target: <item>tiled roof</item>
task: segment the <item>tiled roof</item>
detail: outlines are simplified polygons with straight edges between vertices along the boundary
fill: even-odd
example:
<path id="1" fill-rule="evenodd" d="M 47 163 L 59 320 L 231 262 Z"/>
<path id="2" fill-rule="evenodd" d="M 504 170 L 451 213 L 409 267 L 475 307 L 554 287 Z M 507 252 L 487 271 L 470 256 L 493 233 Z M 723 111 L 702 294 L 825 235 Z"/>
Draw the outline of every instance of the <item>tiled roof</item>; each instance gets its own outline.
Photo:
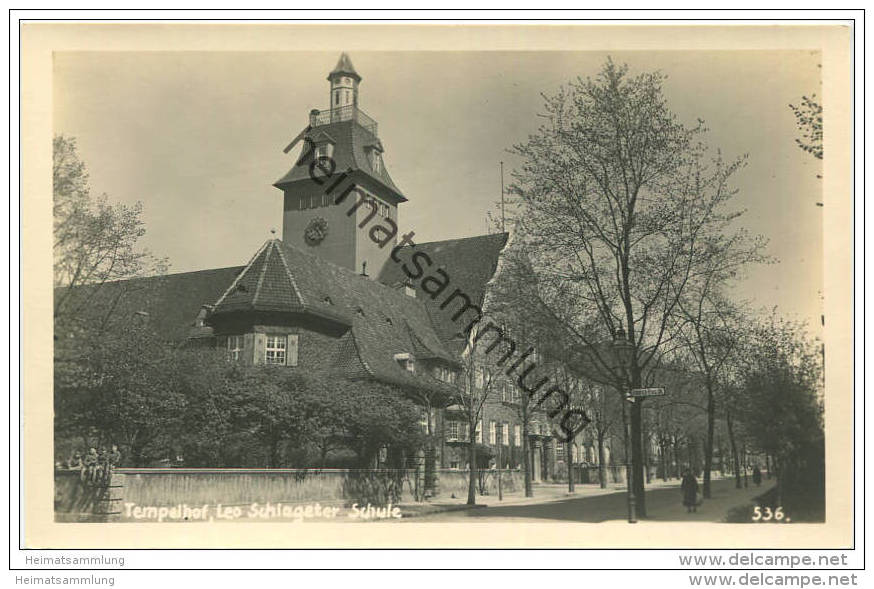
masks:
<path id="1" fill-rule="evenodd" d="M 384 161 L 379 171 L 374 171 L 364 148 L 371 147 L 383 150 L 378 138 L 356 122 L 349 120 L 329 124 L 312 129 L 308 135 L 313 142 L 326 141 L 325 135 L 330 138 L 335 145 L 332 157 L 335 164 L 336 175 L 339 176 L 343 171 L 352 170 L 349 177 L 339 189 L 345 189 L 352 182 L 356 181 L 355 174 L 361 174 L 388 188 L 401 203 L 407 200 L 396 186 L 388 172 Z M 299 160 L 284 176 L 273 184 L 281 190 L 285 185 L 299 181 L 313 182 L 309 172 L 310 158 L 305 161 Z M 304 149 L 301 155 L 308 154 L 310 150 Z"/>
<path id="2" fill-rule="evenodd" d="M 461 305 L 457 301 L 443 311 L 439 308 L 441 303 L 457 288 L 469 296 L 473 305 L 482 305 L 487 285 L 495 274 L 500 254 L 507 242 L 509 234 L 499 233 L 466 238 L 422 243 L 412 247 L 405 247 L 397 253 L 400 264 L 389 258 L 381 270 L 378 281 L 391 286 L 402 284 L 408 279 L 401 266 L 416 252 L 426 252 L 433 263 L 430 273 L 426 268 L 424 277 L 441 267 L 450 277 L 449 286 L 434 300 L 420 288 L 420 283 L 414 283 L 417 291 L 417 299 L 425 302 L 433 324 L 437 333 L 444 342 L 452 341 L 464 330 L 467 324 L 460 318 L 458 322 L 452 320 L 452 316 Z"/>
<path id="3" fill-rule="evenodd" d="M 406 295 L 403 290 L 375 281 L 277 240 L 270 240 L 259 249 L 246 266 L 192 272 L 109 283 L 100 288 L 98 300 L 113 302 L 118 298 L 120 312 L 125 316 L 146 312 L 151 325 L 168 340 L 181 341 L 191 337 L 207 337 L 211 335 L 210 318 L 221 314 L 258 311 L 298 313 L 320 317 L 345 325 L 346 332 L 337 341 L 333 364 L 326 369 L 349 378 L 371 378 L 410 389 L 427 390 L 447 395 L 453 392 L 451 387 L 423 373 L 411 373 L 401 367 L 394 356 L 410 352 L 416 358 L 441 361 L 457 366 L 459 362 L 455 348 L 441 340 L 434 328 L 426 301 Z M 205 319 L 205 325 L 198 325 L 198 317 Z M 204 315 L 204 306 L 213 310 Z"/>
<path id="4" fill-rule="evenodd" d="M 106 283 L 99 287 L 89 286 L 81 287 L 81 301 L 87 297 L 89 309 L 82 310 L 81 317 L 99 314 L 101 309 L 114 305 L 114 315 L 125 321 L 137 314 L 147 314 L 149 323 L 159 335 L 170 341 L 183 341 L 190 336 L 207 335 L 210 329 L 196 326 L 196 321 L 203 305 L 214 302 L 244 268 L 238 266 L 174 274 Z M 93 293 L 85 293 L 89 288 Z M 57 297 L 60 290 L 56 290 Z"/>
<path id="5" fill-rule="evenodd" d="M 353 378 L 368 376 L 391 383 L 419 386 L 431 377 L 414 376 L 402 368 L 395 359 L 395 354 L 410 353 L 417 357 L 436 359 L 457 365 L 457 357 L 448 351 L 434 331 L 425 305 L 396 288 L 392 288 L 325 260 L 320 257 L 274 239 L 266 242 L 215 304 L 213 315 L 245 311 L 266 311 L 310 314 L 343 322 L 352 328 L 338 342 L 336 366 L 347 376 Z"/>

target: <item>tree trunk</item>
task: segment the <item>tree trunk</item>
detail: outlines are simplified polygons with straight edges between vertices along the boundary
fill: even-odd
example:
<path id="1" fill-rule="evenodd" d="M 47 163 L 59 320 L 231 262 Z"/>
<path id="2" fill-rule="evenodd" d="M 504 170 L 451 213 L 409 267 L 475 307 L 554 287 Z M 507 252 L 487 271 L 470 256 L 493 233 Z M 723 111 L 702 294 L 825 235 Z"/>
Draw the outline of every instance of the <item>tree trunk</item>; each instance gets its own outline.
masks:
<path id="1" fill-rule="evenodd" d="M 573 440 L 568 440 L 566 443 L 565 458 L 566 467 L 568 475 L 568 490 L 572 495 L 575 491 L 575 476 L 573 456 Z"/>
<path id="2" fill-rule="evenodd" d="M 522 400 L 522 459 L 524 486 L 525 497 L 533 497 L 533 492 L 531 474 L 531 462 L 529 438 L 528 439 L 529 427 L 526 401 Z"/>
<path id="3" fill-rule="evenodd" d="M 633 483 L 633 491 L 636 501 L 637 516 L 640 518 L 646 517 L 644 474 L 642 448 L 642 404 L 640 398 L 633 403 L 631 410 L 631 455 Z"/>
<path id="4" fill-rule="evenodd" d="M 704 457 L 703 492 L 703 497 L 707 499 L 711 499 L 711 472 L 713 456 L 713 445 L 715 426 L 715 402 L 712 383 L 707 382 L 707 393 L 708 397 L 707 406 L 707 434 L 705 442 Z"/>
<path id="5" fill-rule="evenodd" d="M 740 475 L 740 464 L 737 446 L 733 428 L 733 421 L 730 411 L 726 417 L 727 428 L 728 432 L 732 456 L 735 475 L 735 485 L 737 489 L 741 489 L 742 485 Z"/>
<path id="6" fill-rule="evenodd" d="M 475 505 L 477 468 L 476 461 L 476 435 L 475 433 L 476 425 L 475 420 L 469 430 L 469 481 L 467 503 L 469 505 Z"/>
<path id="7" fill-rule="evenodd" d="M 604 441 L 604 433 L 599 433 L 597 437 L 599 460 L 598 458 L 599 466 L 599 476 L 600 488 L 607 488 L 607 470 L 605 462 Z"/>
<path id="8" fill-rule="evenodd" d="M 668 482 L 668 448 L 663 439 L 659 438 L 659 462 L 661 463 L 662 475 L 662 481 Z"/>

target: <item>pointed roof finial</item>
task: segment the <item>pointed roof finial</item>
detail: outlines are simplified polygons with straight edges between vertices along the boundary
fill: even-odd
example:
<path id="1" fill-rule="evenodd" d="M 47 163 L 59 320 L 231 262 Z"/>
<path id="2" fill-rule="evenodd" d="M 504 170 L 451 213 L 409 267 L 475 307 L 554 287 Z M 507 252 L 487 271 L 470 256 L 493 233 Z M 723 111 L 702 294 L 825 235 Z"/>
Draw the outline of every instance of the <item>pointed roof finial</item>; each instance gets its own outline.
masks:
<path id="1" fill-rule="evenodd" d="M 352 64 L 351 60 L 346 52 L 342 52 L 334 69 L 330 73 L 327 80 L 331 80 L 335 75 L 348 75 L 353 77 L 360 81 L 361 77 L 356 71 Z"/>

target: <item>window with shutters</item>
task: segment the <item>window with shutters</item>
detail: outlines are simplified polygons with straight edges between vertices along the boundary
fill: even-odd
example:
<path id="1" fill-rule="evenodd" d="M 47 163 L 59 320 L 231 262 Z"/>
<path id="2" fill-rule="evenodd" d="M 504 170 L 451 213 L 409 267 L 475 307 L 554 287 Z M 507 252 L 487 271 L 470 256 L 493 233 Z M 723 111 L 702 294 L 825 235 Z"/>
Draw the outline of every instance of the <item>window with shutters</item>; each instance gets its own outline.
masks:
<path id="1" fill-rule="evenodd" d="M 497 441 L 497 424 L 495 420 L 491 420 L 489 430 L 489 441 L 490 445 L 496 445 Z"/>
<path id="2" fill-rule="evenodd" d="M 476 443 L 482 444 L 483 438 L 483 423 L 482 419 L 480 419 L 477 424 L 476 433 Z"/>
<path id="3" fill-rule="evenodd" d="M 286 364 L 286 347 L 287 341 L 285 335 L 266 335 L 265 360 L 265 364 L 272 365 L 282 365 Z"/>
<path id="4" fill-rule="evenodd" d="M 521 442 L 521 426 L 517 424 L 518 425 L 514 425 L 514 445 L 517 447 L 521 447 L 522 443 Z"/>
<path id="5" fill-rule="evenodd" d="M 240 360 L 244 346 L 244 335 L 232 335 L 227 337 L 227 349 L 228 359 L 236 362 Z"/>
<path id="6" fill-rule="evenodd" d="M 502 422 L 502 445 L 509 446 L 510 442 L 510 427 L 508 422 Z"/>
<path id="7" fill-rule="evenodd" d="M 447 441 L 455 441 L 459 440 L 459 436 L 460 422 L 456 421 L 448 421 L 446 424 L 446 437 Z"/>
<path id="8" fill-rule="evenodd" d="M 565 445 L 560 443 L 556 445 L 556 460 L 560 461 L 564 461 L 565 459 Z"/>
<path id="9" fill-rule="evenodd" d="M 287 343 L 286 348 L 286 365 L 291 366 L 298 366 L 299 340 L 299 334 L 290 334 L 286 336 Z"/>

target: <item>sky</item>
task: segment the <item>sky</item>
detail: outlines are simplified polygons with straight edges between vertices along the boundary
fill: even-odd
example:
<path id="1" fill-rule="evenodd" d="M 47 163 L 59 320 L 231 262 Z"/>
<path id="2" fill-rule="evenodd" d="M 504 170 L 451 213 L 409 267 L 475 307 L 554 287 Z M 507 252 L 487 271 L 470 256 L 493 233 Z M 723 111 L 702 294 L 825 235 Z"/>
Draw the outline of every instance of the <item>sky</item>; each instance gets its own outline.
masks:
<path id="1" fill-rule="evenodd" d="M 310 109 L 327 109 L 329 89 L 326 77 L 337 61 L 337 52 L 55 52 L 53 84 L 53 126 L 56 133 L 75 137 L 90 174 L 92 193 L 106 193 L 113 202 L 143 202 L 146 233 L 142 243 L 156 255 L 169 258 L 172 273 L 245 264 L 261 244 L 282 228 L 282 193 L 271 185 L 294 164 L 296 153 L 284 154 L 282 150 L 306 125 Z M 399 207 L 400 231 L 414 230 L 420 242 L 488 233 L 487 211 L 494 211 L 501 192 L 500 162 L 504 161 L 506 182 L 520 160 L 507 151 L 537 130 L 544 97 L 576 77 L 596 76 L 609 54 L 599 52 L 398 52 L 352 52 L 351 59 L 362 79 L 358 106 L 378 122 L 386 167 L 408 200 Z M 769 238 L 768 252 L 780 263 L 751 269 L 737 293 L 760 308 L 778 306 L 784 316 L 807 321 L 818 334 L 822 284 L 822 226 L 820 161 L 795 146 L 795 119 L 788 105 L 820 90 L 819 53 L 811 51 L 613 51 L 609 55 L 635 72 L 659 70 L 669 76 L 663 89 L 671 109 L 688 125 L 703 118 L 709 129 L 708 142 L 729 158 L 749 154 L 748 165 L 736 175 L 737 205 L 748 210 L 741 222 L 751 231 Z"/>

